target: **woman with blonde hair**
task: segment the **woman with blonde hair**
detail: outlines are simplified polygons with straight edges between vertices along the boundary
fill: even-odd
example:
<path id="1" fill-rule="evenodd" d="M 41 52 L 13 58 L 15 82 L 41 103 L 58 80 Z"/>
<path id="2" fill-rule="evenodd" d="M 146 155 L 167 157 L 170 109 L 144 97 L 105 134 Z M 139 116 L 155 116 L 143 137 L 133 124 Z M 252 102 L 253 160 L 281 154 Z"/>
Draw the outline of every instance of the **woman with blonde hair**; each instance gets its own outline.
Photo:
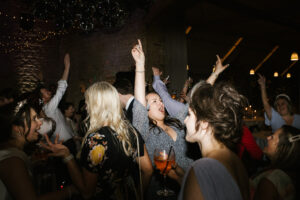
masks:
<path id="1" fill-rule="evenodd" d="M 90 125 L 88 130 L 84 137 L 79 155 L 82 171 L 80 171 L 68 149 L 64 146 L 56 142 L 53 145 L 48 139 L 48 144 L 47 148 L 53 152 L 53 155 L 63 157 L 67 165 L 73 182 L 78 187 L 84 198 L 89 198 L 93 197 L 99 199 L 139 199 L 140 197 L 137 184 L 145 189 L 150 179 L 152 172 L 152 166 L 146 149 L 143 140 L 135 130 L 125 118 L 121 106 L 119 97 L 115 88 L 110 84 L 106 82 L 97 82 L 88 88 L 85 94 L 85 99 L 90 120 Z M 141 177 L 140 183 L 134 182 L 138 177 Z M 142 173 L 138 174 L 139 170 Z"/>

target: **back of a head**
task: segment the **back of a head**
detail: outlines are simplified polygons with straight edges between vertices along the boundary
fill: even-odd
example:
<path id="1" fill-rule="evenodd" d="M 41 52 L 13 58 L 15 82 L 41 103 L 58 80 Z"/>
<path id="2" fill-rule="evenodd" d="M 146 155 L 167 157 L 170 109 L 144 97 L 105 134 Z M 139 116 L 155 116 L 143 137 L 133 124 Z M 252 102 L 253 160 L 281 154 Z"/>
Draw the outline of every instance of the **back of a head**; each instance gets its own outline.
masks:
<path id="1" fill-rule="evenodd" d="M 236 150 L 237 145 L 240 141 L 242 134 L 242 120 L 244 107 L 247 105 L 247 99 L 242 95 L 237 92 L 231 85 L 224 83 L 220 83 L 213 86 L 209 84 L 204 81 L 202 81 L 195 86 L 192 91 L 192 98 L 190 106 L 194 112 L 197 118 L 197 125 L 196 129 L 198 130 L 200 121 L 203 120 L 208 122 L 213 129 L 215 139 L 222 143 L 230 149 L 234 151 Z"/>
<path id="2" fill-rule="evenodd" d="M 113 85 L 117 90 L 119 93 L 123 95 L 132 94 L 134 93 L 134 89 L 132 83 L 127 79 L 118 79 L 120 80 L 116 80 L 116 81 Z"/>
<path id="3" fill-rule="evenodd" d="M 288 170 L 299 170 L 300 166 L 300 130 L 294 127 L 287 125 L 283 125 L 281 128 L 281 132 L 279 136 L 279 141 L 277 146 L 275 159 L 274 163 L 275 167 Z"/>
<path id="4" fill-rule="evenodd" d="M 107 82 L 97 82 L 90 86 L 85 93 L 85 97 L 87 105 L 87 111 L 89 115 L 90 119 L 90 130 L 94 130 L 103 126 L 103 125 L 112 126 L 120 120 L 122 116 L 122 110 L 118 93 L 116 89 L 112 85 Z"/>

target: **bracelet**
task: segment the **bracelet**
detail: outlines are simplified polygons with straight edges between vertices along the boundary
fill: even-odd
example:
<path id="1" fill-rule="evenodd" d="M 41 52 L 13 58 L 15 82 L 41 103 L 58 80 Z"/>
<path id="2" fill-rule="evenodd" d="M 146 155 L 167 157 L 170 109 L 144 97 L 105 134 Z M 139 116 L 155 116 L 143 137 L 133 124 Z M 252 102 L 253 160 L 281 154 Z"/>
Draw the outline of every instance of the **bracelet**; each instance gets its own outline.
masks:
<path id="1" fill-rule="evenodd" d="M 146 71 L 137 71 L 137 70 L 134 72 L 140 72 L 141 73 Z"/>
<path id="2" fill-rule="evenodd" d="M 214 72 L 212 72 L 211 75 L 213 75 L 217 77 L 218 77 L 219 74 L 218 74 Z"/>
<path id="3" fill-rule="evenodd" d="M 74 158 L 75 157 L 71 154 L 70 153 L 67 157 L 63 158 L 63 162 L 66 163 Z"/>

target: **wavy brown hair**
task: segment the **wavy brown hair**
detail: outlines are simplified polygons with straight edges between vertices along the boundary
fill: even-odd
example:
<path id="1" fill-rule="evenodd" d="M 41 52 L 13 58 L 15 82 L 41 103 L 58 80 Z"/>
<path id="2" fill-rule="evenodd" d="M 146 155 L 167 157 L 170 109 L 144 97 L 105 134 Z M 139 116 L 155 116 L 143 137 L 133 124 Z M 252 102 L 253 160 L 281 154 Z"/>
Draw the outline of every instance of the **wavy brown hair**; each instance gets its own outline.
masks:
<path id="1" fill-rule="evenodd" d="M 296 170 L 300 168 L 300 140 L 290 141 L 289 140 L 291 137 L 300 135 L 300 130 L 294 127 L 288 125 L 284 125 L 280 128 L 281 132 L 279 136 L 279 142 L 276 149 L 276 152 L 273 163 L 273 166 L 279 168 L 283 170 Z"/>
<path id="2" fill-rule="evenodd" d="M 209 84 L 204 81 L 201 81 L 197 84 L 196 84 L 192 90 L 192 96 L 190 106 L 197 118 L 196 129 L 197 131 L 199 129 L 200 121 L 207 121 L 213 129 L 214 136 L 216 140 L 224 144 L 225 146 L 233 151 L 236 151 L 237 144 L 240 142 L 242 134 L 242 121 L 244 108 L 247 104 L 247 100 L 244 96 L 240 94 L 230 85 L 226 83 L 221 83 L 214 86 Z"/>

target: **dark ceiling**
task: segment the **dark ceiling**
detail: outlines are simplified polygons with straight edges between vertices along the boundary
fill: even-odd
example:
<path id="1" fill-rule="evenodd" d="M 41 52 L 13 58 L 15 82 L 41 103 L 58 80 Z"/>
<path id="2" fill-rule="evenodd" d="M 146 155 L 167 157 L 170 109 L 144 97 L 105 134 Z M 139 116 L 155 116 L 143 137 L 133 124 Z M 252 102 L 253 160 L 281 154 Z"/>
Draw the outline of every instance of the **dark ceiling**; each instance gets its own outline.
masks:
<path id="1" fill-rule="evenodd" d="M 275 70 L 279 75 L 292 64 L 290 57 L 292 52 L 296 52 L 300 54 L 300 19 L 299 4 L 296 0 L 291 1 L 251 0 L 253 1 L 241 0 L 204 0 L 200 1 L 190 0 L 183 1 L 175 0 L 167 0 L 163 1 L 157 1 L 148 15 L 148 21 L 151 22 L 164 19 L 168 19 L 163 23 L 176 23 L 183 20 L 185 27 L 191 26 L 192 28 L 187 37 L 188 62 L 195 76 L 205 77 L 209 74 L 216 59 L 216 53 L 223 57 L 241 36 L 243 39 L 233 52 L 226 58 L 225 63 L 230 63 L 230 68 L 224 72 L 223 78 L 232 80 L 241 87 L 245 87 L 245 85 L 250 88 L 244 90 L 248 97 L 255 97 L 256 101 L 260 101 L 260 94 L 257 83 L 257 77 L 248 75 L 250 70 L 256 68 L 277 45 L 278 48 L 269 59 L 265 61 L 256 72 L 263 74 L 268 79 L 269 91 L 274 95 L 279 92 L 285 92 L 293 95 L 296 102 L 299 98 L 300 79 L 300 66 L 298 62 L 286 72 L 291 73 L 292 78 L 286 80 L 285 73 L 282 77 L 276 78 L 272 77 Z"/>
<path id="2" fill-rule="evenodd" d="M 207 0 L 197 1 L 189 0 L 185 1 L 168 0 L 164 1 L 156 1 L 155 9 L 150 11 L 150 15 L 157 17 L 171 17 L 175 21 L 179 18 L 183 18 L 186 27 L 193 26 L 190 32 L 187 36 L 188 41 L 189 61 L 189 65 L 206 65 L 213 64 L 215 59 L 215 54 L 219 53 L 222 58 L 240 37 L 244 37 L 242 41 L 237 47 L 235 51 L 226 60 L 240 65 L 240 67 L 249 69 L 254 68 L 267 56 L 277 44 L 279 47 L 270 58 L 262 66 L 258 71 L 264 73 L 276 70 L 280 73 L 284 71 L 291 63 L 290 58 L 291 53 L 295 51 L 300 53 L 300 14 L 298 7 L 297 1 L 286 1 L 254 0 L 250 1 L 242 0 Z M 205 55 L 195 55 L 196 48 L 200 52 L 205 49 Z M 298 62 L 291 68 L 291 72 L 298 72 L 297 68 Z"/>

